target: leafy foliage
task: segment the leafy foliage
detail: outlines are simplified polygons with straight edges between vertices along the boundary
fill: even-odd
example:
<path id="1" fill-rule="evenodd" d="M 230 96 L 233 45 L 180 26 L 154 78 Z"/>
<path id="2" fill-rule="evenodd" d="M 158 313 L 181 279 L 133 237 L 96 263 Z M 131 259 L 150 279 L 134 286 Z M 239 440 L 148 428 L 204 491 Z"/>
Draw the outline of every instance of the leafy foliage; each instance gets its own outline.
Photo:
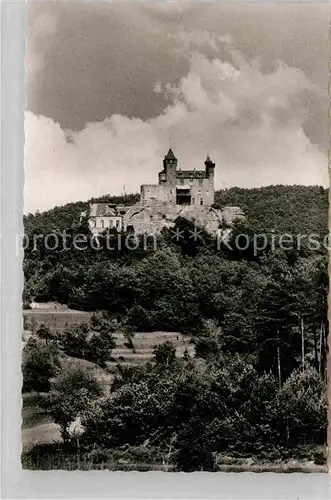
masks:
<path id="1" fill-rule="evenodd" d="M 305 234 L 316 233 L 324 236 L 327 232 L 328 222 L 328 190 L 320 186 L 292 186 L 276 185 L 250 189 L 235 187 L 215 192 L 215 205 L 222 207 L 227 206 L 238 206 L 243 210 L 252 227 L 256 228 L 259 232 L 273 230 L 277 233 Z"/>
<path id="2" fill-rule="evenodd" d="M 172 343 L 168 341 L 166 341 L 166 342 L 157 346 L 154 350 L 153 355 L 154 353 L 154 358 L 157 364 L 159 364 L 169 366 L 173 364 L 176 358 L 176 351 Z"/>
<path id="3" fill-rule="evenodd" d="M 59 353 L 56 343 L 48 342 L 44 340 L 31 338 L 27 343 L 23 351 L 23 361 L 22 365 L 23 379 L 23 392 L 33 391 L 42 392 L 46 392 L 50 390 L 51 380 L 56 374 L 59 367 Z"/>
<path id="4" fill-rule="evenodd" d="M 55 423 L 59 425 L 63 441 L 66 442 L 70 439 L 69 428 L 70 424 L 87 413 L 92 410 L 95 400 L 101 396 L 102 392 L 101 387 L 97 380 L 88 371 L 81 368 L 73 368 L 62 373 L 52 382 L 50 392 L 41 396 L 38 401 L 38 405 L 46 414 L 51 416 Z"/>
<path id="5" fill-rule="evenodd" d="M 192 225 L 183 218 L 177 219 L 175 227 L 184 237 L 177 242 L 167 229 L 158 237 L 157 244 L 129 251 L 122 246 L 112 250 L 106 248 L 104 235 L 98 250 L 48 250 L 42 241 L 26 251 L 24 265 L 26 279 L 24 298 L 53 299 L 77 309 L 94 311 L 90 325 L 73 326 L 61 336 L 59 344 L 64 354 L 88 360 L 105 367 L 115 345 L 113 332 L 124 332 L 128 347 L 134 348 L 133 336 L 135 331 L 178 331 L 190 336 L 196 351 L 191 357 L 187 350 L 179 360 L 173 345 L 167 342 L 155 348 L 153 360 L 141 366 L 118 366 L 110 393 L 101 399 L 99 391 L 87 373 L 66 374 L 52 382 L 57 373 L 57 357 L 51 332 L 45 327 L 32 329 L 39 339 L 26 344 L 23 364 L 24 390 L 50 391 L 42 403 L 60 426 L 64 439 L 68 439 L 68 426 L 77 416 L 81 416 L 85 431 L 80 441 L 85 453 L 116 457 L 132 455 L 148 462 L 152 453 L 169 466 L 184 471 L 215 470 L 220 455 L 284 459 L 296 455 L 323 463 L 323 456 L 309 447 L 324 446 L 326 438 L 326 392 L 328 263 L 326 250 L 295 246 L 288 250 L 268 244 L 254 253 L 253 243 L 257 233 L 271 235 L 287 232 L 291 235 L 315 233 L 320 240 L 327 231 L 327 191 L 320 187 L 286 186 L 270 186 L 251 190 L 235 188 L 216 192 L 216 204 L 240 206 L 247 216 L 246 222 L 235 225 L 231 236 L 232 240 L 245 233 L 248 243 L 247 248 L 217 248 L 214 241 L 203 234 L 195 240 L 191 238 Z M 29 238 L 43 230 L 53 230 L 61 238 L 60 232 L 67 228 L 70 242 L 78 229 L 90 235 L 85 221 L 78 225 L 79 212 L 88 207 L 83 202 L 25 217 L 25 227 Z M 127 236 L 124 232 L 120 237 L 121 245 Z"/>
<path id="6" fill-rule="evenodd" d="M 86 324 L 77 325 L 64 332 L 62 339 L 62 346 L 65 353 L 70 356 L 85 359 L 101 366 L 105 366 L 106 361 L 109 361 L 111 357 L 111 353 L 116 344 L 113 336 L 109 330 L 107 321 L 97 325 L 99 331 L 90 333 L 90 326 Z"/>

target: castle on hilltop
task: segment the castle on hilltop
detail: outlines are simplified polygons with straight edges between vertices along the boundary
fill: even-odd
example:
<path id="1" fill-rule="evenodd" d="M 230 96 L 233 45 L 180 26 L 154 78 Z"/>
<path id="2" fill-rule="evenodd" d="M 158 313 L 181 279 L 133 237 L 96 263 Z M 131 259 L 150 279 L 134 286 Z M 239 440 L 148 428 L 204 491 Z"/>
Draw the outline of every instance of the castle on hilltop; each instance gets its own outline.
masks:
<path id="1" fill-rule="evenodd" d="M 163 168 L 158 175 L 158 184 L 142 184 L 140 191 L 140 201 L 130 206 L 112 204 L 104 202 L 91 204 L 88 215 L 89 226 L 92 234 L 97 235 L 108 229 L 119 231 L 131 231 L 137 233 L 158 233 L 164 228 L 173 226 L 177 217 L 185 217 L 211 233 L 216 233 L 220 227 L 230 228 L 235 219 L 244 217 L 243 213 L 239 207 L 228 207 L 218 210 L 213 208 L 214 198 L 214 179 L 215 165 L 208 156 L 204 162 L 205 170 L 181 170 L 178 166 L 178 161 L 171 148 L 163 160 Z M 82 211 L 81 218 L 86 217 L 87 213 Z"/>
<path id="2" fill-rule="evenodd" d="M 208 156 L 205 162 L 205 170 L 182 170 L 177 168 L 178 160 L 170 148 L 163 161 L 163 169 L 158 175 L 159 183 L 155 185 L 145 184 L 141 186 L 141 201 L 146 202 L 153 200 L 157 200 L 174 204 L 179 205 L 210 206 L 214 203 L 214 175 L 215 165 Z"/>

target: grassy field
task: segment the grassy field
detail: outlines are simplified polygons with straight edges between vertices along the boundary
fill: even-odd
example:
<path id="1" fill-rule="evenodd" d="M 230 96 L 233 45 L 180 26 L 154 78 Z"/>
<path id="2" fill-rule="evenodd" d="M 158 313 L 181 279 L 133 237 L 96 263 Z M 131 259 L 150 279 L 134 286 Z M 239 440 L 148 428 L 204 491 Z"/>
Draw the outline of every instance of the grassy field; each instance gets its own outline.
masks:
<path id="1" fill-rule="evenodd" d="M 186 348 L 189 353 L 192 356 L 194 352 L 194 345 L 190 342 L 190 338 L 176 332 L 165 332 L 157 331 L 155 332 L 138 332 L 134 334 L 133 341 L 134 349 L 130 349 L 124 344 L 127 342 L 123 334 L 115 334 L 116 343 L 116 347 L 112 352 L 113 359 L 116 360 L 109 364 L 112 365 L 119 363 L 133 364 L 135 365 L 144 363 L 152 359 L 154 347 L 167 341 L 171 342 L 175 348 L 177 357 L 182 357 Z"/>
<path id="2" fill-rule="evenodd" d="M 185 349 L 193 356 L 194 351 L 194 347 L 189 338 L 177 332 L 168 332 L 157 331 L 153 332 L 139 332 L 135 333 L 133 339 L 134 349 L 130 349 L 126 345 L 127 340 L 122 333 L 115 333 L 116 347 L 112 353 L 113 360 L 108 365 L 113 366 L 118 363 L 133 364 L 135 365 L 144 363 L 152 358 L 154 347 L 167 341 L 171 341 L 176 349 L 176 354 L 179 358 L 183 356 Z M 25 325 L 24 334 L 24 342 L 43 324 L 55 331 L 62 332 L 67 328 L 76 324 L 86 323 L 90 320 L 92 313 L 88 312 L 75 311 L 70 309 L 62 310 L 29 310 L 23 311 Z"/>
<path id="3" fill-rule="evenodd" d="M 81 311 L 76 311 L 68 309 L 51 310 L 43 309 L 32 309 L 30 310 L 24 310 L 23 313 L 24 322 L 27 330 L 31 330 L 31 328 L 38 329 L 43 324 L 47 325 L 50 329 L 58 331 L 64 331 L 68 327 L 77 324 L 88 322 L 91 317 L 92 313 Z"/>
<path id="4" fill-rule="evenodd" d="M 28 393 L 23 395 L 22 402 L 22 420 L 21 431 L 22 447 L 23 451 L 28 451 L 34 444 L 43 444 L 61 442 L 62 440 L 58 427 L 49 417 L 42 415 L 34 405 L 32 405 L 30 401 L 34 395 L 33 393 Z"/>

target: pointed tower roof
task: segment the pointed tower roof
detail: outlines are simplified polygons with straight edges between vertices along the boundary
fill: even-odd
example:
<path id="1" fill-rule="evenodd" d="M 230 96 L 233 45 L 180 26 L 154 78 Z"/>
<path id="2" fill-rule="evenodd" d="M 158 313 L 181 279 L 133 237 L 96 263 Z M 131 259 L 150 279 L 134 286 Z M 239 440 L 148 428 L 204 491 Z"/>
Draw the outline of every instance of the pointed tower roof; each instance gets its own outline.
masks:
<path id="1" fill-rule="evenodd" d="M 165 155 L 165 159 L 176 159 L 176 158 L 171 148 L 170 148 L 166 156 Z"/>
<path id="2" fill-rule="evenodd" d="M 206 160 L 205 159 L 205 164 L 209 164 L 214 165 L 214 161 L 213 163 L 211 159 L 210 158 L 210 157 L 208 153 Z"/>

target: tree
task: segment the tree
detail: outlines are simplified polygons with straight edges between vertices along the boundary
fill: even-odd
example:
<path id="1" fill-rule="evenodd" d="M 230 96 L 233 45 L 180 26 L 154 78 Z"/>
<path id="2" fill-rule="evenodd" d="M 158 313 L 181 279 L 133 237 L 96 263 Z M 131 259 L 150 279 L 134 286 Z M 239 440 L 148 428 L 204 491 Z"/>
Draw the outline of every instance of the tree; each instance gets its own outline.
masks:
<path id="1" fill-rule="evenodd" d="M 38 325 L 37 321 L 34 316 L 32 316 L 30 322 L 30 329 L 32 334 L 35 334 L 37 329 L 37 325 Z"/>
<path id="2" fill-rule="evenodd" d="M 103 332 L 93 334 L 87 344 L 86 351 L 86 359 L 99 365 L 105 368 L 106 364 L 106 361 L 110 361 L 112 350 L 116 345 L 115 339 L 112 334 L 102 331 Z"/>
<path id="3" fill-rule="evenodd" d="M 326 385 L 314 368 L 308 366 L 303 370 L 299 368 L 293 372 L 284 384 L 277 397 L 276 403 L 277 413 L 277 426 L 279 430 L 279 438 L 288 445 L 293 446 L 310 443 L 321 444 L 326 444 L 327 412 L 327 390 Z"/>
<path id="4" fill-rule="evenodd" d="M 64 351 L 67 355 L 88 360 L 104 367 L 107 360 L 110 360 L 112 350 L 116 345 L 114 337 L 109 331 L 108 322 L 103 322 L 97 325 L 98 331 L 90 331 L 91 327 L 87 324 L 76 325 L 64 333 L 62 342 Z"/>
<path id="5" fill-rule="evenodd" d="M 54 337 L 54 333 L 50 330 L 51 329 L 44 324 L 41 324 L 36 333 L 38 337 L 47 341 L 48 340 L 53 340 L 55 336 Z"/>
<path id="6" fill-rule="evenodd" d="M 141 331 L 148 331 L 153 330 L 153 324 L 154 320 L 153 313 L 143 308 L 141 305 L 137 304 L 132 307 L 129 311 L 126 319 L 126 323 L 132 327 Z"/>
<path id="7" fill-rule="evenodd" d="M 213 355 L 216 355 L 219 351 L 219 346 L 216 340 L 216 339 L 209 337 L 200 337 L 196 340 L 195 345 L 195 350 L 196 356 L 203 358 L 207 358 Z"/>
<path id="8" fill-rule="evenodd" d="M 181 248 L 183 255 L 194 256 L 198 255 L 200 248 L 205 246 L 210 242 L 209 236 L 206 232 L 203 227 L 197 227 L 195 223 L 189 220 L 184 217 L 180 216 L 176 218 L 174 227 L 172 228 L 171 233 L 168 237 L 173 242 L 175 241 Z M 178 235 L 178 237 L 174 238 L 174 235 Z"/>
<path id="9" fill-rule="evenodd" d="M 174 418 L 174 397 L 176 381 L 171 376 L 167 377 L 158 376 L 155 370 L 148 374 L 146 370 L 144 378 L 140 380 L 132 378 L 118 388 L 112 395 L 102 402 L 100 410 L 97 414 L 91 413 L 89 417 L 83 422 L 86 428 L 86 432 L 84 436 L 84 442 L 90 446 L 99 446 L 111 448 L 121 446 L 125 444 L 134 445 L 140 445 L 147 441 L 154 443 L 168 441 L 173 432 Z"/>
<path id="10" fill-rule="evenodd" d="M 116 332 L 119 327 L 118 321 L 114 318 L 106 311 L 95 311 L 92 315 L 90 321 L 91 326 L 93 331 L 99 332 L 112 333 Z"/>
<path id="11" fill-rule="evenodd" d="M 51 380 L 56 374 L 59 367 L 59 354 L 57 346 L 54 342 L 46 342 L 45 340 L 30 338 L 23 350 L 23 364 L 22 368 L 23 376 L 23 392 L 33 391 L 42 392 L 46 392 L 50 390 Z"/>
<path id="12" fill-rule="evenodd" d="M 172 343 L 169 341 L 167 341 L 155 347 L 153 353 L 155 361 L 157 364 L 162 365 L 169 366 L 173 364 L 176 358 L 176 350 Z"/>
<path id="13" fill-rule="evenodd" d="M 205 421 L 197 416 L 195 416 L 190 419 L 188 423 L 184 425 L 178 435 L 176 446 L 177 451 L 175 460 L 178 471 L 190 472 L 197 471 L 215 471 L 215 456 L 213 453 L 213 442 L 208 425 Z"/>
<path id="14" fill-rule="evenodd" d="M 96 378 L 88 370 L 78 367 L 74 367 L 60 374 L 51 384 L 51 389 L 49 393 L 40 397 L 38 403 L 39 406 L 45 414 L 50 415 L 56 424 L 59 425 L 62 438 L 65 444 L 70 438 L 69 428 L 71 423 L 75 421 L 78 417 L 82 419 L 85 416 L 93 409 L 95 403 L 102 393 L 102 387 Z"/>

